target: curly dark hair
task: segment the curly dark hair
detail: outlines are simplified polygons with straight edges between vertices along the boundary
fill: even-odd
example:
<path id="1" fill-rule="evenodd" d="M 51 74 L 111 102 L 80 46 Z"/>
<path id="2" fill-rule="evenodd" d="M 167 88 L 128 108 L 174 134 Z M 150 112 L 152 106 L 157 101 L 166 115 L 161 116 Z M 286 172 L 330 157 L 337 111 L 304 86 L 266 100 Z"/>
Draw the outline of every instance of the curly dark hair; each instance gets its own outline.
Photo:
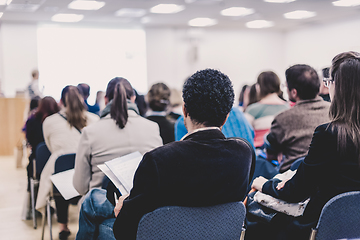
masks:
<path id="1" fill-rule="evenodd" d="M 217 70 L 211 69 L 206 69 L 197 72 L 185 81 L 183 88 L 183 98 L 186 110 L 192 120 L 198 123 L 203 124 L 206 126 L 215 126 L 220 127 L 224 122 L 228 113 L 230 112 L 234 102 L 234 92 L 232 84 L 228 76 Z"/>

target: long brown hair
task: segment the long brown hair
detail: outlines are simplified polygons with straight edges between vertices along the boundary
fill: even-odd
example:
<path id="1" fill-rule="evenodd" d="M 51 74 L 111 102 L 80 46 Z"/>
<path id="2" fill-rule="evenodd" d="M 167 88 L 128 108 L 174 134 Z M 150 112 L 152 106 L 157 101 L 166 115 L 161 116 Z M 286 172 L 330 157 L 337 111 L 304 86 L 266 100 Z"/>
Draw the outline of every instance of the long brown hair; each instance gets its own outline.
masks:
<path id="1" fill-rule="evenodd" d="M 343 153 L 346 151 L 347 141 L 351 140 L 354 144 L 359 156 L 360 142 L 360 53 L 350 51 L 339 54 L 333 58 L 330 73 L 331 71 L 331 77 L 335 85 L 335 93 L 332 99 L 330 109 L 330 116 L 333 128 L 337 129 L 338 149 Z M 360 162 L 360 155 L 359 157 L 359 164 Z"/>
<path id="2" fill-rule="evenodd" d="M 128 118 L 128 111 L 127 100 L 130 100 L 131 97 L 135 95 L 135 93 L 130 83 L 125 78 L 117 77 L 109 81 L 106 92 L 106 95 L 109 100 L 113 100 L 112 103 L 110 113 L 111 118 L 115 120 L 117 125 L 122 129 L 126 125 Z"/>
<path id="3" fill-rule="evenodd" d="M 279 93 L 280 91 L 280 81 L 279 77 L 273 72 L 271 71 L 267 71 L 260 73 L 260 74 L 257 79 L 257 83 L 259 84 L 260 90 L 260 97 L 261 99 L 269 94 L 274 93 L 274 92 Z"/>
<path id="4" fill-rule="evenodd" d="M 83 98 L 76 87 L 68 85 L 62 90 L 61 99 L 65 108 L 66 108 L 66 112 L 65 110 L 67 120 L 70 125 L 71 126 L 76 128 L 80 130 L 87 125 L 87 121 L 85 113 L 86 111 L 83 101 L 84 102 Z"/>
<path id="5" fill-rule="evenodd" d="M 55 113 L 59 112 L 59 108 L 57 103 L 55 99 L 54 98 L 50 96 L 47 96 L 42 99 L 41 99 L 38 107 L 35 114 L 35 118 L 36 118 L 42 122 L 46 119 L 45 118 Z"/>

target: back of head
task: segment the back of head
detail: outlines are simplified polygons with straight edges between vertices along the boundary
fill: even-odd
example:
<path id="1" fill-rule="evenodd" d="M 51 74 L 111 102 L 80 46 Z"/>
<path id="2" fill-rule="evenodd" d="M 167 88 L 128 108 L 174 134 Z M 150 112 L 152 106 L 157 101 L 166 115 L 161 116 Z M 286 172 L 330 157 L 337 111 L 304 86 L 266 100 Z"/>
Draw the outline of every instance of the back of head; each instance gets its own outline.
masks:
<path id="1" fill-rule="evenodd" d="M 88 84 L 84 83 L 81 83 L 77 85 L 77 87 L 79 91 L 79 92 L 83 97 L 85 101 L 89 96 L 90 94 L 90 86 Z"/>
<path id="2" fill-rule="evenodd" d="M 149 107 L 154 111 L 165 111 L 168 106 L 170 102 L 169 100 L 171 93 L 170 89 L 163 83 L 157 83 L 153 85 L 152 85 L 147 95 L 147 99 L 149 104 Z"/>
<path id="3" fill-rule="evenodd" d="M 38 79 L 39 75 L 39 71 L 36 69 L 34 70 L 33 70 L 31 74 L 33 79 L 35 80 Z"/>
<path id="4" fill-rule="evenodd" d="M 30 102 L 30 111 L 34 110 L 35 109 L 39 106 L 39 103 L 41 99 L 39 96 L 36 96 L 32 98 Z"/>
<path id="5" fill-rule="evenodd" d="M 45 118 L 59 111 L 59 108 L 57 103 L 54 98 L 50 96 L 47 96 L 40 100 L 40 103 L 37 111 L 35 115 L 35 117 L 41 121 L 42 123 L 45 119 Z"/>
<path id="6" fill-rule="evenodd" d="M 127 100 L 130 100 L 135 94 L 134 90 L 128 80 L 120 77 L 116 77 L 111 80 L 108 84 L 106 91 L 106 96 L 112 103 L 110 113 L 111 118 L 115 120 L 117 125 L 121 128 L 124 128 L 127 122 L 128 118 L 128 113 Z"/>
<path id="7" fill-rule="evenodd" d="M 289 90 L 296 89 L 298 97 L 303 100 L 313 99 L 317 96 L 319 92 L 320 84 L 319 78 L 317 72 L 311 67 L 307 65 L 303 64 L 299 64 L 292 66 L 286 70 L 285 74 L 288 87 Z"/>
<path id="8" fill-rule="evenodd" d="M 260 98 L 262 98 L 272 93 L 279 93 L 280 89 L 280 80 L 279 78 L 274 72 L 270 71 L 265 71 L 267 72 L 263 72 L 258 76 L 257 83 L 259 84 L 260 90 Z"/>
<path id="9" fill-rule="evenodd" d="M 250 87 L 249 96 L 249 101 L 248 105 L 250 105 L 259 101 L 259 94 L 257 90 L 256 84 L 254 84 Z"/>
<path id="10" fill-rule="evenodd" d="M 68 85 L 62 90 L 61 99 L 61 100 L 63 104 L 66 109 L 65 111 L 67 120 L 71 126 L 78 128 L 76 129 L 81 129 L 86 126 L 86 117 L 85 112 L 86 110 L 83 102 L 83 98 L 80 94 L 77 88 L 78 87 Z"/>
<path id="11" fill-rule="evenodd" d="M 245 86 L 244 84 L 240 92 L 239 98 L 238 102 L 239 100 L 239 103 L 243 103 L 244 101 L 244 94 L 247 88 L 248 90 L 249 86 L 245 84 Z"/>
<path id="12" fill-rule="evenodd" d="M 334 96 L 332 96 L 330 110 L 330 117 L 332 121 L 332 125 L 338 129 L 338 141 L 341 149 L 345 151 L 347 138 L 351 138 L 359 152 L 360 146 L 360 53 L 350 51 L 339 54 L 333 58 L 330 73 L 330 77 L 334 82 Z"/>
<path id="13" fill-rule="evenodd" d="M 185 81 L 183 88 L 183 98 L 186 110 L 192 120 L 196 123 L 203 124 L 206 126 L 215 126 L 220 127 L 224 122 L 234 103 L 234 92 L 232 84 L 228 76 L 217 70 L 211 69 L 206 69 L 197 72 Z"/>

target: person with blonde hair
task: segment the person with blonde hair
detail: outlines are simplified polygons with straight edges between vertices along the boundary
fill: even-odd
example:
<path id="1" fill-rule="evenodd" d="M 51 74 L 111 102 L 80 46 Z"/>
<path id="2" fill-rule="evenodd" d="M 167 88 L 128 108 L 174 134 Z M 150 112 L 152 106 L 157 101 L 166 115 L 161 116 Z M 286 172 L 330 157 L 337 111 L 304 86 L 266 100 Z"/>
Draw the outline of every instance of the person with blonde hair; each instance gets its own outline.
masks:
<path id="1" fill-rule="evenodd" d="M 86 126 L 96 122 L 99 118 L 98 116 L 87 111 L 84 104 L 84 101 L 77 88 L 69 85 L 62 90 L 61 101 L 62 108 L 58 114 L 54 114 L 46 118 L 43 123 L 43 129 L 44 139 L 47 146 L 51 153 L 51 155 L 44 168 L 41 174 L 39 189 L 36 206 L 36 209 L 41 210 L 46 204 L 46 196 L 50 193 L 52 186 L 50 178 L 51 175 L 54 171 L 54 165 L 57 158 L 62 155 L 76 152 L 80 138 L 82 129 Z M 57 214 L 60 230 L 59 239 L 66 239 L 70 234 L 67 224 L 68 218 L 68 203 L 61 197 L 56 197 L 55 199 Z"/>

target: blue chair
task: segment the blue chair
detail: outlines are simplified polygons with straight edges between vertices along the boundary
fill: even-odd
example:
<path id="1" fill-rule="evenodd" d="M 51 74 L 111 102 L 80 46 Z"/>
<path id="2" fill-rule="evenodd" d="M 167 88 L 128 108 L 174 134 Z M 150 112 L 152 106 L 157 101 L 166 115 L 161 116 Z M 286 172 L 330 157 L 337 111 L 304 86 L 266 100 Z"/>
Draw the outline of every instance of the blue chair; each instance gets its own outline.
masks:
<path id="1" fill-rule="evenodd" d="M 136 240 L 141 240 L 150 239 L 154 240 L 159 239 L 170 239 L 205 240 L 214 239 L 219 240 L 224 239 L 244 239 L 245 231 L 243 224 L 245 219 L 246 211 L 244 204 L 241 202 L 233 202 L 207 207 L 192 207 L 170 206 L 162 207 L 144 215 L 140 221 L 138 227 L 137 236 Z"/>
<path id="2" fill-rule="evenodd" d="M 313 229 L 309 240 L 317 240 L 340 239 L 355 239 L 360 237 L 360 229 L 359 225 L 360 221 L 360 191 L 349 192 L 340 194 L 336 196 L 331 199 L 325 204 L 323 208 L 317 225 L 315 229 Z"/>
<path id="3" fill-rule="evenodd" d="M 35 196 L 37 195 L 37 191 L 39 183 L 41 173 L 43 169 L 51 154 L 46 145 L 45 142 L 40 142 L 35 149 L 36 157 L 33 161 L 33 175 L 30 179 L 30 183 L 31 203 L 32 212 L 33 226 L 35 230 L 37 227 L 36 213 L 35 206 L 35 200 L 36 202 Z"/>
<path id="4" fill-rule="evenodd" d="M 62 155 L 57 158 L 55 162 L 54 170 L 54 174 L 68 170 L 73 169 L 75 165 L 75 153 L 71 154 L 68 154 Z M 60 194 L 56 188 L 54 186 L 53 191 L 53 193 L 48 198 L 46 202 L 46 209 L 45 216 L 43 219 L 42 240 L 44 239 L 45 219 L 47 216 L 47 220 L 49 228 L 50 234 L 50 239 L 52 240 L 52 230 L 51 209 L 51 203 L 50 203 L 53 198 L 54 193 L 55 194 Z"/>

